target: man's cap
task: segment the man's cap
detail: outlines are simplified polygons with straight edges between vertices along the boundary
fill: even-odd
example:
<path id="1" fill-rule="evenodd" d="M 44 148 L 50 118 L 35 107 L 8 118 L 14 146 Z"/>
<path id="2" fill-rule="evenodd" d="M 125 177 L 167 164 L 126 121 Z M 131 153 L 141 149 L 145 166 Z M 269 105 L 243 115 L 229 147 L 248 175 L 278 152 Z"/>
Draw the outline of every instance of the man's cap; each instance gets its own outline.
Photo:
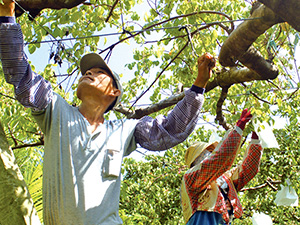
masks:
<path id="1" fill-rule="evenodd" d="M 186 165 L 190 168 L 191 165 L 197 157 L 201 155 L 201 153 L 211 145 L 212 145 L 216 142 L 215 141 L 210 143 L 204 142 L 196 142 L 189 147 L 186 151 L 185 155 L 184 159 L 185 158 Z"/>
<path id="2" fill-rule="evenodd" d="M 92 68 L 99 68 L 103 69 L 111 75 L 115 82 L 117 86 L 117 87 L 121 92 L 121 93 L 116 99 L 109 107 L 106 112 L 115 107 L 119 102 L 122 96 L 123 92 L 122 85 L 121 87 L 120 79 L 119 75 L 111 70 L 99 54 L 95 53 L 88 53 L 81 58 L 80 63 L 80 69 L 83 76 L 86 72 L 88 70 Z"/>

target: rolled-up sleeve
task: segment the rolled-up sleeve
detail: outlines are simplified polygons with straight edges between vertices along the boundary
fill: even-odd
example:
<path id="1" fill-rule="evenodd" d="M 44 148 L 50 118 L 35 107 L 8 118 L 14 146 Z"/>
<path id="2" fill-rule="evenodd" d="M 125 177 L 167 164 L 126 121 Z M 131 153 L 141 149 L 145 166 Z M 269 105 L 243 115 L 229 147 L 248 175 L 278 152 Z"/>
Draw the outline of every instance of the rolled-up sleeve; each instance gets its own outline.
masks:
<path id="1" fill-rule="evenodd" d="M 53 94 L 52 88 L 50 82 L 46 81 L 43 77 L 33 72 L 27 60 L 26 56 L 24 52 L 24 45 L 23 36 L 20 25 L 16 23 L 14 17 L 0 17 L 0 57 L 6 81 L 14 86 L 15 90 L 15 94 L 17 99 L 20 103 L 26 107 L 33 108 L 39 110 L 44 110 L 51 101 Z"/>
<path id="2" fill-rule="evenodd" d="M 199 114 L 204 101 L 204 97 L 203 94 L 194 91 L 190 89 L 185 92 L 185 97 L 181 101 L 177 103 L 173 110 L 165 117 L 163 116 L 159 116 L 154 119 L 148 116 L 143 117 L 137 124 L 134 136 L 135 136 L 136 141 L 140 146 L 149 150 L 164 150 L 172 147 L 182 142 L 191 134 L 195 127 L 197 123 Z"/>

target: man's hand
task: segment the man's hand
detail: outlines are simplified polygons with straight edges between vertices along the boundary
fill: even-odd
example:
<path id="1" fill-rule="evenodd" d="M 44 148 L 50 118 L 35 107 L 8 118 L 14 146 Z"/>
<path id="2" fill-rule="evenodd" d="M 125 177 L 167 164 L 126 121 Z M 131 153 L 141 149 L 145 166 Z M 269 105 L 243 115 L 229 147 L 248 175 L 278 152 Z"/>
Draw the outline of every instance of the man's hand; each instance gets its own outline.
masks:
<path id="1" fill-rule="evenodd" d="M 0 2 L 0 16 L 9 16 L 13 17 L 15 14 L 15 2 L 11 0 L 2 0 L 4 4 L 1 4 Z"/>
<path id="2" fill-rule="evenodd" d="M 212 70 L 215 65 L 216 61 L 214 57 L 210 54 L 209 53 L 205 53 L 200 57 L 198 59 L 198 75 L 194 83 L 194 85 L 202 88 L 205 88 L 211 76 Z"/>

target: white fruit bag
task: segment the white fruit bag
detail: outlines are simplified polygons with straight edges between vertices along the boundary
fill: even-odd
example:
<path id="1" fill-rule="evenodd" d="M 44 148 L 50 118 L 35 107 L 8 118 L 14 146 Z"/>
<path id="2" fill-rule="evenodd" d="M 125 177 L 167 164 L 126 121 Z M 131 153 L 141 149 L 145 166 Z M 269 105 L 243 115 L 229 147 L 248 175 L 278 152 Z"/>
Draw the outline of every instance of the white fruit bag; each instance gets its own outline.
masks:
<path id="1" fill-rule="evenodd" d="M 254 129 L 262 143 L 262 147 L 265 148 L 278 148 L 279 150 L 279 146 L 274 134 L 271 127 L 265 122 L 261 123 L 259 123 L 258 120 L 251 120 L 254 122 L 252 122 L 254 127 Z M 253 121 L 258 121 L 256 122 Z"/>
<path id="2" fill-rule="evenodd" d="M 291 185 L 285 186 L 281 185 L 281 190 L 278 191 L 276 195 L 276 198 L 274 202 L 279 206 L 298 206 L 298 196 L 294 188 L 290 186 Z"/>
<path id="3" fill-rule="evenodd" d="M 253 225 L 273 225 L 272 220 L 270 216 L 265 214 L 261 212 L 262 213 L 257 213 L 255 211 L 252 217 L 252 221 Z"/>

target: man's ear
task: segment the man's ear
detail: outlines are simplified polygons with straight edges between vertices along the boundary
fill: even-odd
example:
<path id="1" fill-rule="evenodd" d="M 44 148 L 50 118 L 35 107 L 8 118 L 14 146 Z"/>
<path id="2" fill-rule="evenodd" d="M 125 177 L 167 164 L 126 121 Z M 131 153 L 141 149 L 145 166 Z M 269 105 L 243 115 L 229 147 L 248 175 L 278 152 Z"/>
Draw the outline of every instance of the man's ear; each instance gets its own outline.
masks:
<path id="1" fill-rule="evenodd" d="M 110 95 L 116 97 L 120 96 L 121 95 L 121 91 L 119 89 L 115 88 L 111 91 Z"/>

